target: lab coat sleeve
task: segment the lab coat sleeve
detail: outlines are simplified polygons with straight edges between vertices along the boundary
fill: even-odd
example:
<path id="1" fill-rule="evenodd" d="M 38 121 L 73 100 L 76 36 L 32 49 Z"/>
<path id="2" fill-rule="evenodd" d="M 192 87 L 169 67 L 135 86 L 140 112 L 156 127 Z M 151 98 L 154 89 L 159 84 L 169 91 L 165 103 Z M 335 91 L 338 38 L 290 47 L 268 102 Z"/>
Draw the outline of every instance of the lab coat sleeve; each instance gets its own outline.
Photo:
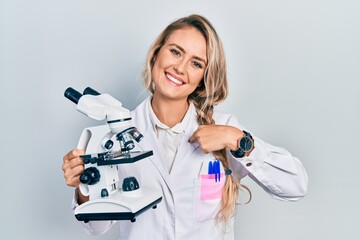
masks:
<path id="1" fill-rule="evenodd" d="M 240 178 L 244 176 L 244 172 L 275 199 L 287 201 L 296 201 L 307 195 L 308 177 L 305 169 L 299 159 L 291 155 L 288 151 L 283 148 L 272 145 L 253 135 L 255 148 L 252 151 L 249 156 L 241 158 L 235 158 L 228 150 L 228 155 L 232 160 L 232 165 Z M 232 121 L 238 120 L 231 118 Z M 242 131 L 243 127 L 239 127 Z"/>
<path id="2" fill-rule="evenodd" d="M 86 233 L 87 233 L 94 236 L 100 235 L 108 231 L 116 222 L 117 221 L 90 221 L 86 223 L 82 221 L 79 221 L 79 222 L 83 227 Z M 75 189 L 72 203 L 72 211 L 74 212 L 76 207 L 80 205 L 77 202 L 77 197 L 78 199 L 77 192 Z"/>

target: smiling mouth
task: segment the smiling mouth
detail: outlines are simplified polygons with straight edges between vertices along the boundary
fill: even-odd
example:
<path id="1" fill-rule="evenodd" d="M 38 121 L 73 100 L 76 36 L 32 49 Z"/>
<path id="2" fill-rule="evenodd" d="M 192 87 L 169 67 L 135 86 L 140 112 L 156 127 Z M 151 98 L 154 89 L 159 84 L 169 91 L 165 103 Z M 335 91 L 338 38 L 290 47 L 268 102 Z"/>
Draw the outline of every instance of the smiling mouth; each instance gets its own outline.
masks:
<path id="1" fill-rule="evenodd" d="M 179 80 L 167 73 L 165 74 L 168 79 L 172 82 L 177 85 L 182 85 L 185 83 L 183 82 L 180 80 Z"/>

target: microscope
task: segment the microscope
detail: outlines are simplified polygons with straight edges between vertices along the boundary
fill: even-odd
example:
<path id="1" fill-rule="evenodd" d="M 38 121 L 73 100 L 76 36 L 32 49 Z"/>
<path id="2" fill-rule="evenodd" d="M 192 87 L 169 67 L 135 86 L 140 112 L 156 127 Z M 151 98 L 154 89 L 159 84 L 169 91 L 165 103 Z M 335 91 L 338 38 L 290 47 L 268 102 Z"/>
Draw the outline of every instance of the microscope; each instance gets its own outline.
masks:
<path id="1" fill-rule="evenodd" d="M 86 128 L 83 132 L 79 141 L 78 148 L 83 149 L 96 149 L 95 153 L 87 153 L 79 157 L 83 159 L 85 171 L 80 176 L 80 183 L 79 187 L 81 192 L 84 196 L 89 196 L 89 201 L 78 206 L 75 210 L 75 216 L 77 220 L 86 222 L 90 221 L 113 220 L 129 220 L 134 223 L 138 215 L 152 208 L 155 209 L 162 199 L 160 191 L 147 187 L 141 186 L 134 176 L 125 177 L 121 184 L 118 171 L 121 164 L 131 164 L 153 155 L 153 151 L 132 151 L 135 147 L 134 141 L 139 142 L 142 140 L 143 136 L 132 124 L 131 112 L 122 106 L 122 103 L 108 94 L 102 94 L 89 87 L 84 90 L 83 94 L 70 87 L 64 91 L 64 96 L 76 104 L 77 110 L 89 117 L 96 120 L 106 120 L 107 124 L 102 126 Z"/>

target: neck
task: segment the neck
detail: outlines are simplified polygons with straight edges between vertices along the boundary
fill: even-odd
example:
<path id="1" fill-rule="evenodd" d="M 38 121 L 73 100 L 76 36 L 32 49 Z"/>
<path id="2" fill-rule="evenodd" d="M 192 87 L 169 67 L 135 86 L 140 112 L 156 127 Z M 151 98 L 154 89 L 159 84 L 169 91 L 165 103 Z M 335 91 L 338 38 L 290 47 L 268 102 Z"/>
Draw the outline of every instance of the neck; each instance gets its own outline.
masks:
<path id="1" fill-rule="evenodd" d="M 162 100 L 154 95 L 151 101 L 151 105 L 154 112 L 158 119 L 164 124 L 171 128 L 172 127 L 181 122 L 185 115 L 188 109 L 189 105 L 189 103 L 185 100 L 165 100 L 167 101 Z"/>

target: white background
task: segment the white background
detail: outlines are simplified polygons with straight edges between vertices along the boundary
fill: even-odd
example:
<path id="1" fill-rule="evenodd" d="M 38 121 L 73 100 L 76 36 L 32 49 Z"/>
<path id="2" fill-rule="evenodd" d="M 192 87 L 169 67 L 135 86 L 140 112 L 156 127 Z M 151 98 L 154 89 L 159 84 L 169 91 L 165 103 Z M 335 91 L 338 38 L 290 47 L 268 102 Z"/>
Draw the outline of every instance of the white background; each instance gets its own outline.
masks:
<path id="1" fill-rule="evenodd" d="M 99 237 L 89 237 L 79 226 L 70 210 L 72 188 L 66 187 L 61 168 L 63 155 L 76 146 L 82 128 L 100 123 L 86 117 L 75 110 L 75 105 L 63 97 L 64 90 L 70 86 L 80 90 L 88 86 L 115 96 L 131 110 L 147 96 L 140 80 L 140 72 L 148 48 L 160 31 L 174 19 L 193 13 L 203 14 L 213 23 L 223 41 L 227 57 L 230 94 L 226 102 L 219 106 L 220 110 L 235 113 L 242 123 L 256 135 L 273 144 L 283 146 L 301 159 L 307 170 L 310 179 L 308 196 L 296 203 L 285 203 L 272 199 L 248 178 L 243 182 L 252 189 L 254 199 L 250 204 L 239 207 L 236 219 L 236 238 L 249 240 L 360 239 L 359 227 L 360 211 L 360 161 L 359 157 L 360 135 L 360 1 L 313 0 L 291 1 L 287 0 L 215 1 L 185 0 L 181 1 L 61 0 L 0 0 L 0 50 L 1 172 L 0 239 L 117 239 L 118 227 Z"/>

